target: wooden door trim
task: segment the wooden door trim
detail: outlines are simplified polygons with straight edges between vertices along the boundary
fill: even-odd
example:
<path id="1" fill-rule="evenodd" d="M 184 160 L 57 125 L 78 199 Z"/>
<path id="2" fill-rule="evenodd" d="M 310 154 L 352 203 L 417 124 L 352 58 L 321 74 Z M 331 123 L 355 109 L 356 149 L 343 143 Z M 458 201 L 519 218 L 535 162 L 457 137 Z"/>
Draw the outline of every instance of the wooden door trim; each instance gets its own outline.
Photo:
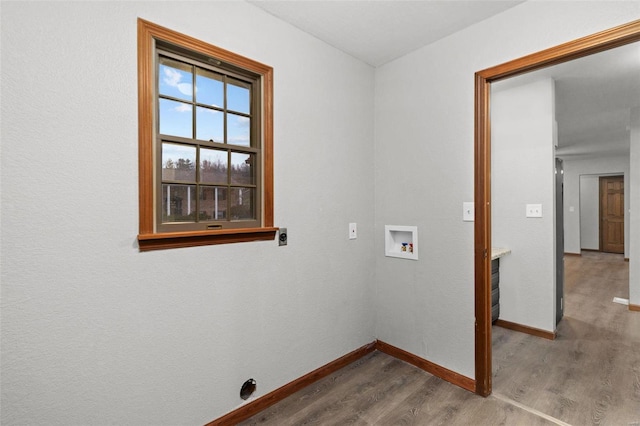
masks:
<path id="1" fill-rule="evenodd" d="M 475 279 L 475 369 L 476 393 L 487 397 L 492 391 L 491 327 L 491 269 L 490 265 L 491 241 L 491 192 L 490 169 L 491 156 L 490 131 L 490 83 L 504 79 L 625 45 L 640 41 L 640 19 L 632 22 L 566 43 L 495 66 L 475 73 L 475 86 L 474 177 L 475 217 L 474 233 Z"/>

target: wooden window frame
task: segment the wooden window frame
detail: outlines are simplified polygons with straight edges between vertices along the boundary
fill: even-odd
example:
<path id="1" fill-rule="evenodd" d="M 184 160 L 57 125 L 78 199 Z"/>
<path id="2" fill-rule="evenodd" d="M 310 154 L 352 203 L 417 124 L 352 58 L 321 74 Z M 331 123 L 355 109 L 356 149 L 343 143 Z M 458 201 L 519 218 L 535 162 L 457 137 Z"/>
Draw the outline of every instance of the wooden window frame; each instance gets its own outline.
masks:
<path id="1" fill-rule="evenodd" d="M 139 18 L 138 23 L 138 107 L 139 129 L 139 226 L 138 242 L 140 251 L 243 242 L 273 240 L 278 229 L 273 224 L 273 68 L 268 66 L 180 33 L 168 29 Z M 154 116 L 155 112 L 155 46 L 157 41 L 165 42 L 183 49 L 220 60 L 226 63 L 259 75 L 261 84 L 261 121 L 262 125 L 261 134 L 262 166 L 261 187 L 260 226 L 254 227 L 172 232 L 161 232 L 157 231 L 155 202 L 157 179 L 156 173 Z"/>

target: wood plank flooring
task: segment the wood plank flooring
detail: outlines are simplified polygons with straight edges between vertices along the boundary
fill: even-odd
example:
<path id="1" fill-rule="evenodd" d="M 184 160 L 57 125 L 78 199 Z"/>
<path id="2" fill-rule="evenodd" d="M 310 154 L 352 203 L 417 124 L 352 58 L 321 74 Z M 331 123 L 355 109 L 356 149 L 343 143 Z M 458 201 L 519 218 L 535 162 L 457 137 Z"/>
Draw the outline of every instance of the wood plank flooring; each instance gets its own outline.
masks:
<path id="1" fill-rule="evenodd" d="M 494 394 L 487 398 L 482 398 L 383 353 L 374 352 L 294 394 L 288 398 L 245 421 L 242 425 L 524 425 L 609 425 L 640 426 L 640 313 L 630 312 L 626 306 L 611 302 L 614 296 L 628 298 L 628 263 L 619 255 L 585 252 L 582 257 L 566 257 L 565 318 L 559 325 L 557 339 L 552 341 L 497 327 L 493 327 Z"/>
<path id="2" fill-rule="evenodd" d="M 581 257 L 565 257 L 565 316 L 558 326 L 556 341 L 550 341 L 493 327 L 493 390 L 495 395 L 511 399 L 574 425 L 604 424 L 609 425 L 640 425 L 640 315 L 629 311 L 627 306 L 611 302 L 614 297 L 628 298 L 628 262 L 624 262 L 622 255 L 593 252 L 583 252 Z"/>

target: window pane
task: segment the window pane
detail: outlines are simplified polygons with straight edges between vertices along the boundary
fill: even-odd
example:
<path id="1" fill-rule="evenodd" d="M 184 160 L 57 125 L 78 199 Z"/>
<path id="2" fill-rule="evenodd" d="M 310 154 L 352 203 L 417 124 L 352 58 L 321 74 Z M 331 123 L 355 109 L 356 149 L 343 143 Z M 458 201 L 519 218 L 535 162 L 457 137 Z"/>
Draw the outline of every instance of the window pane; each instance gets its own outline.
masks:
<path id="1" fill-rule="evenodd" d="M 195 185 L 162 184 L 162 222 L 195 222 L 195 210 L 196 206 L 195 189 Z"/>
<path id="2" fill-rule="evenodd" d="M 200 187 L 200 220 L 222 220 L 226 219 L 227 205 L 227 188 L 215 187 Z"/>
<path id="3" fill-rule="evenodd" d="M 230 194 L 229 207 L 231 220 L 238 220 L 255 219 L 254 203 L 255 191 L 251 188 L 230 188 Z"/>
<path id="4" fill-rule="evenodd" d="M 227 109 L 247 114 L 250 114 L 250 84 L 237 81 L 232 81 L 227 86 Z"/>
<path id="5" fill-rule="evenodd" d="M 224 89 L 223 76 L 213 72 L 199 68 L 197 68 L 196 75 L 196 101 L 199 103 L 220 108 L 224 108 Z"/>
<path id="6" fill-rule="evenodd" d="M 159 130 L 161 134 L 171 135 L 188 138 L 193 138 L 192 117 L 192 107 L 190 104 L 164 99 L 159 99 Z"/>
<path id="7" fill-rule="evenodd" d="M 195 171 L 196 157 L 196 148 L 192 146 L 167 143 L 162 143 L 162 181 L 174 180 L 195 182 L 196 170 Z"/>
<path id="8" fill-rule="evenodd" d="M 224 151 L 212 149 L 201 148 L 200 153 L 200 182 L 205 183 L 213 183 L 226 184 L 228 181 L 227 169 L 228 171 L 228 155 L 227 151 Z"/>
<path id="9" fill-rule="evenodd" d="M 193 92 L 192 83 L 193 85 L 192 68 L 190 65 L 163 57 L 160 57 L 159 62 L 159 76 L 158 74 L 159 94 L 169 96 L 192 102 Z"/>
<path id="10" fill-rule="evenodd" d="M 227 114 L 227 143 L 243 146 L 250 146 L 250 118 L 233 114 Z"/>
<path id="11" fill-rule="evenodd" d="M 198 139 L 210 141 L 211 140 L 215 142 L 224 143 L 223 116 L 222 112 L 212 109 L 200 107 L 196 107 L 196 115 L 197 131 L 196 138 Z"/>
<path id="12" fill-rule="evenodd" d="M 231 184 L 254 184 L 253 171 L 253 165 L 255 160 L 255 156 L 251 154 L 232 152 L 231 155 Z"/>

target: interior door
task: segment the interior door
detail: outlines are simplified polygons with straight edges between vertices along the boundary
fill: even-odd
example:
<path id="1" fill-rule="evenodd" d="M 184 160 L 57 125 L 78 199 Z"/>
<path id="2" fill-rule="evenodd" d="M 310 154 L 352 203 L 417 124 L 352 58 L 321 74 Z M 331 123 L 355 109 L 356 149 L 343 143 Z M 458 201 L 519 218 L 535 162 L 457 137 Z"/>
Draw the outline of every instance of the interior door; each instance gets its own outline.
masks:
<path id="1" fill-rule="evenodd" d="M 615 253 L 624 253 L 624 176 L 609 176 L 600 178 L 600 250 L 604 252 Z"/>

